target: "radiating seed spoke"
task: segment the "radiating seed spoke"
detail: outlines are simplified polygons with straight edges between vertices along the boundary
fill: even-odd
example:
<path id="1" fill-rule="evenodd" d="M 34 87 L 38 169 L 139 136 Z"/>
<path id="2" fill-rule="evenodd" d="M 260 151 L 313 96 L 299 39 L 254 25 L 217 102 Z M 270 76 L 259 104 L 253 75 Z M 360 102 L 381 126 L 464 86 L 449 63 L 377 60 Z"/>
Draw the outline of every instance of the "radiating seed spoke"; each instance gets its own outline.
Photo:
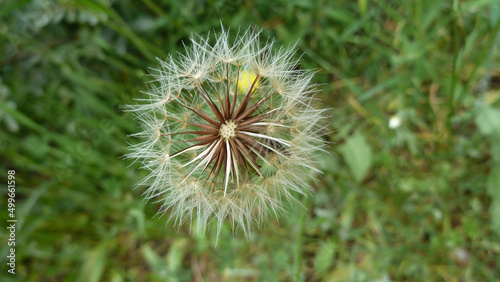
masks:
<path id="1" fill-rule="evenodd" d="M 198 149 L 204 147 L 204 146 L 205 145 L 201 144 L 202 142 L 199 143 L 188 147 L 187 148 L 180 150 L 175 153 L 171 155 L 170 154 L 170 158 L 173 158 L 181 154 L 189 151 Z"/>
<path id="2" fill-rule="evenodd" d="M 276 138 L 269 136 L 266 135 L 249 132 L 243 131 L 239 131 L 242 133 L 250 136 L 257 137 L 261 138 L 266 139 L 272 140 L 280 143 L 289 147 L 291 146 L 291 144 L 282 139 Z"/>
<path id="3" fill-rule="evenodd" d="M 254 123 L 258 122 L 268 117 L 269 116 L 266 112 L 266 114 L 259 115 L 250 117 L 250 118 L 239 123 L 238 126 L 244 127 L 242 126 L 250 125 Z"/>
<path id="4" fill-rule="evenodd" d="M 235 121 L 238 122 L 242 120 L 252 114 L 257 110 L 270 98 L 275 94 L 278 92 L 275 92 L 270 95 L 267 94 L 271 91 L 269 89 L 268 91 L 263 98 L 256 103 L 245 111 L 246 112 L 241 113 L 239 116 L 235 117 Z"/>
<path id="5" fill-rule="evenodd" d="M 243 143 L 237 138 L 234 139 L 238 147 L 249 163 L 257 172 L 261 177 L 264 177 L 259 168 L 257 163 L 256 163 L 254 158 L 250 153 Z"/>
<path id="6" fill-rule="evenodd" d="M 241 131 L 255 131 L 260 132 L 266 130 L 267 127 L 262 125 L 257 125 L 251 124 L 246 126 L 240 127 L 237 128 Z"/>
<path id="7" fill-rule="evenodd" d="M 161 136 L 166 136 L 179 135 L 186 134 L 203 135 L 213 135 L 217 134 L 217 131 L 215 130 L 206 130 L 202 131 L 192 131 L 180 132 L 164 134 L 161 134 Z"/>
<path id="8" fill-rule="evenodd" d="M 229 175 L 231 172 L 231 151 L 229 146 L 229 142 L 227 140 L 225 141 L 226 145 L 227 158 L 226 163 L 226 174 L 225 183 L 224 196 L 226 196 L 227 188 L 229 179 Z"/>
<path id="9" fill-rule="evenodd" d="M 221 153 L 220 153 L 218 162 L 217 164 L 216 175 L 214 179 L 214 187 L 215 187 L 219 174 L 222 169 L 223 166 L 225 165 L 226 157 L 225 147 L 222 147 Z"/>
<path id="10" fill-rule="evenodd" d="M 197 111 L 193 108 L 182 104 L 174 100 L 171 101 L 177 104 L 190 110 L 201 118 L 213 125 L 217 126 L 220 124 L 202 112 Z"/>
<path id="11" fill-rule="evenodd" d="M 214 126 L 210 124 L 204 124 L 194 123 L 186 121 L 184 121 L 176 119 L 165 117 L 165 119 L 174 121 L 184 123 L 201 128 L 201 129 L 210 130 L 217 130 L 217 127 Z"/>
<path id="12" fill-rule="evenodd" d="M 228 118 L 230 117 L 229 112 L 230 114 L 230 102 L 229 91 L 230 87 L 229 72 L 229 63 L 226 63 L 227 75 L 227 86 L 226 97 L 224 103 L 224 109 L 225 117 Z"/>
<path id="13" fill-rule="evenodd" d="M 235 90 L 231 107 L 230 111 L 229 116 L 232 117 L 234 112 L 237 99 L 238 89 L 239 78 L 240 70 L 240 66 L 238 66 L 237 77 Z"/>
<path id="14" fill-rule="evenodd" d="M 222 102 L 220 94 L 218 90 L 217 84 L 214 84 L 214 88 L 216 89 L 217 96 L 219 103 L 221 106 L 222 108 Z M 214 83 L 216 81 L 215 74 L 215 68 L 212 68 L 213 78 Z"/>
<path id="15" fill-rule="evenodd" d="M 257 75 L 251 86 L 242 102 L 239 106 L 236 111 L 232 117 L 239 116 L 246 108 L 251 96 L 251 94 L 256 83 L 260 77 Z"/>
<path id="16" fill-rule="evenodd" d="M 259 152 L 263 151 L 263 149 L 257 142 L 257 141 L 249 137 L 242 134 L 240 134 L 238 138 L 240 138 L 243 142 L 247 144 L 247 148 L 248 146 L 251 150 L 253 148 L 258 150 Z"/>
<path id="17" fill-rule="evenodd" d="M 246 163 L 245 162 L 241 157 L 239 152 L 232 138 L 228 140 L 230 141 L 229 142 L 232 153 L 233 159 L 233 167 L 235 172 L 236 178 L 236 182 L 239 187 L 239 172 L 238 165 L 242 165 Z"/>
<path id="18" fill-rule="evenodd" d="M 189 140 L 183 141 L 186 142 L 200 142 L 202 144 L 207 144 L 212 142 L 218 139 L 220 137 L 216 136 L 200 136 Z"/>
<path id="19" fill-rule="evenodd" d="M 198 86 L 197 89 L 200 93 L 201 95 L 209 106 L 214 114 L 215 114 L 220 123 L 223 123 L 225 119 L 223 115 L 216 106 L 208 95 L 208 93 L 206 96 Z M 202 88 L 204 89 L 204 87 L 202 84 Z"/>
<path id="20" fill-rule="evenodd" d="M 272 151 L 285 158 L 286 158 L 286 156 L 282 154 L 282 153 L 275 149 L 270 146 L 268 146 L 265 144 L 258 141 L 255 141 L 259 144 L 267 149 Z"/>
<path id="21" fill-rule="evenodd" d="M 193 172 L 210 159 L 213 153 L 213 151 L 211 152 L 207 152 L 208 155 L 204 154 L 207 155 L 189 172 L 180 183 L 179 185 L 182 185 Z"/>
<path id="22" fill-rule="evenodd" d="M 283 124 L 267 122 L 256 122 L 258 123 L 254 123 L 253 125 L 260 126 L 265 126 L 269 125 L 281 127 L 289 128 L 289 126 Z"/>
<path id="23" fill-rule="evenodd" d="M 207 147 L 207 148 L 190 161 L 183 165 L 181 166 L 184 167 L 185 167 L 201 158 L 210 153 L 212 148 L 214 147 L 216 143 L 215 142 L 211 144 Z"/>
<path id="24" fill-rule="evenodd" d="M 209 162 L 210 163 L 212 163 L 212 167 L 209 173 L 208 174 L 207 178 L 204 183 L 203 186 L 204 187 L 206 183 L 212 174 L 216 167 L 217 160 L 219 159 L 221 150 L 222 150 L 223 144 L 224 143 L 219 142 L 219 143 L 215 149 L 215 150 L 214 154 Z M 202 175 L 206 168 L 200 173 L 200 175 L 198 178 Z"/>

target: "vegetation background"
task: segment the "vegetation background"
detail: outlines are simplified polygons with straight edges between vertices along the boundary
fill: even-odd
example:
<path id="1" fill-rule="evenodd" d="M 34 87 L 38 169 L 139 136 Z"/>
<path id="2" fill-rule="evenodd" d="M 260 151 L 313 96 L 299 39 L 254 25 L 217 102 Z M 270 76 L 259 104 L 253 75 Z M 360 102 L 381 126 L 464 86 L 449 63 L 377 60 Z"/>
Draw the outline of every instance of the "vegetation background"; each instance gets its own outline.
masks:
<path id="1" fill-rule="evenodd" d="M 0 173 L 2 181 L 0 221 L 4 227 L 7 217 L 7 170 L 16 169 L 17 263 L 15 279 L 6 271 L 7 231 L 2 226 L 0 241 L 1 281 L 261 281 L 492 281 L 500 278 L 500 40 L 500 6 L 497 0 L 446 1 L 442 0 L 403 1 L 215 0 L 139 0 L 20 0 L 0 2 Z M 177 229 L 163 217 L 154 217 L 157 205 L 143 201 L 141 188 L 132 188 L 146 174 L 135 165 L 119 158 L 127 152 L 127 144 L 139 141 L 126 136 L 139 130 L 137 122 L 119 107 L 141 97 L 149 68 L 158 66 L 156 59 L 181 51 L 191 33 L 218 32 L 221 22 L 235 31 L 255 25 L 263 28 L 263 36 L 275 37 L 281 45 L 297 43 L 302 54 L 301 68 L 317 68 L 321 102 L 316 106 L 332 108 L 329 123 L 332 155 L 321 156 L 321 168 L 324 172 L 310 197 L 302 199 L 303 206 L 290 204 L 289 213 L 255 230 L 248 240 L 239 232 L 232 234 L 228 223 L 216 247 L 214 233 L 190 237 L 188 224 Z"/>

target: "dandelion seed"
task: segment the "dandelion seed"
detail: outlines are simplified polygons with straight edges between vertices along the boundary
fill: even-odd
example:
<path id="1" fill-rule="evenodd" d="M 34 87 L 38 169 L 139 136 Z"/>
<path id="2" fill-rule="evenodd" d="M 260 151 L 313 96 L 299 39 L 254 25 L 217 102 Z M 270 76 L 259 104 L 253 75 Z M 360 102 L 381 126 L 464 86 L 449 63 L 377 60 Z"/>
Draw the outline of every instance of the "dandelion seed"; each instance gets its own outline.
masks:
<path id="1" fill-rule="evenodd" d="M 162 68 L 154 69 L 147 99 L 141 99 L 142 104 L 128 106 L 130 111 L 134 111 L 145 131 L 135 135 L 146 140 L 131 147 L 132 152 L 127 157 L 139 160 L 150 174 L 138 184 L 148 186 L 145 195 L 146 199 L 156 198 L 162 205 L 160 213 L 170 212 L 170 217 L 179 225 L 186 221 L 196 222 L 197 232 L 205 232 L 208 224 L 214 219 L 218 221 L 218 235 L 224 220 L 248 233 L 253 225 L 260 225 L 272 213 L 277 215 L 284 211 L 284 202 L 295 200 L 294 193 L 304 194 L 310 190 L 309 182 L 317 172 L 315 157 L 316 152 L 323 150 L 322 128 L 319 123 L 323 119 L 324 111 L 312 108 L 313 95 L 316 91 L 310 82 L 313 74 L 307 71 L 298 70 L 293 48 L 283 48 L 273 51 L 274 41 L 267 41 L 262 47 L 258 32 L 250 29 L 231 40 L 228 31 L 223 30 L 211 45 L 212 37 L 192 36 L 190 45 L 183 56 L 159 61 Z"/>

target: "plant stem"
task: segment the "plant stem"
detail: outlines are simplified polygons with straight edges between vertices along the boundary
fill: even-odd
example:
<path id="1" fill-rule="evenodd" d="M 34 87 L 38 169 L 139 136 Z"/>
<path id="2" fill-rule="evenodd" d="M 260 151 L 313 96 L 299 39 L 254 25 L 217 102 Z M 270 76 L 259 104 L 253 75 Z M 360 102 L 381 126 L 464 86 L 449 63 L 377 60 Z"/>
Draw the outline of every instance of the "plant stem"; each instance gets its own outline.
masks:
<path id="1" fill-rule="evenodd" d="M 300 281 L 302 260 L 302 240 L 304 224 L 309 200 L 305 197 L 304 197 L 302 201 L 303 207 L 302 209 L 297 232 L 297 236 L 295 244 L 294 255 L 294 281 Z"/>

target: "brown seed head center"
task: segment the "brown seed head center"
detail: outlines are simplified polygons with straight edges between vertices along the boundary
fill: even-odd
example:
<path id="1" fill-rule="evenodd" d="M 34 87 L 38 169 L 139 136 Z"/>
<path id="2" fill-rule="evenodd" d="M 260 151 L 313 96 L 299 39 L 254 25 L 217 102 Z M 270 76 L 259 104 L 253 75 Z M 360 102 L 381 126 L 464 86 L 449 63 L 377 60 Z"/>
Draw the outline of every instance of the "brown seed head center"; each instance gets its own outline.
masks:
<path id="1" fill-rule="evenodd" d="M 224 139 L 228 140 L 228 139 L 236 137 L 236 131 L 237 125 L 234 121 L 230 120 L 232 121 L 227 121 L 226 123 L 221 125 L 219 131 L 219 135 Z"/>

